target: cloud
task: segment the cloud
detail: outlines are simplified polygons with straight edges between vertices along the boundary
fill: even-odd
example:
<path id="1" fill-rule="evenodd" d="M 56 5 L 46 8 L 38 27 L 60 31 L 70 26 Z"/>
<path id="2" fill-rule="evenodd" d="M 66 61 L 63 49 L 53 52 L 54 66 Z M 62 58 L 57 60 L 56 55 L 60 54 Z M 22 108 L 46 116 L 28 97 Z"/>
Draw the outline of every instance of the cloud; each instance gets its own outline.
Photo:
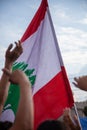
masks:
<path id="1" fill-rule="evenodd" d="M 62 45 L 68 45 L 69 48 L 69 46 L 73 48 L 72 49 L 74 48 L 76 50 L 77 49 L 81 49 L 81 47 L 85 47 L 83 46 L 87 47 L 87 37 L 86 39 L 87 35 L 87 32 L 83 30 L 71 27 L 60 27 L 60 30 L 59 30 L 57 35 L 59 35 L 59 39 Z"/>
<path id="2" fill-rule="evenodd" d="M 83 30 L 71 27 L 60 27 L 60 30 L 58 30 L 57 35 L 58 40 L 60 48 L 64 62 L 68 71 L 68 72 L 72 73 L 76 73 L 74 71 L 76 68 L 77 72 L 78 73 L 82 67 L 86 64 L 87 64 L 86 60 L 87 58 L 87 37 L 86 39 L 87 35 L 87 32 L 83 31 Z"/>
<path id="3" fill-rule="evenodd" d="M 67 21 L 69 17 L 68 16 L 64 10 L 58 9 L 55 11 L 55 17 L 59 19 L 67 19 Z"/>
<path id="4" fill-rule="evenodd" d="M 86 17 L 79 21 L 77 21 L 81 24 L 87 24 L 87 15 Z"/>
<path id="5" fill-rule="evenodd" d="M 68 14 L 67 15 L 68 8 L 67 8 L 62 5 L 53 3 L 55 4 L 51 5 L 51 9 L 50 10 L 52 17 L 52 19 L 56 21 L 67 20 L 69 19 Z M 57 24 L 58 24 L 58 23 L 57 22 Z"/>

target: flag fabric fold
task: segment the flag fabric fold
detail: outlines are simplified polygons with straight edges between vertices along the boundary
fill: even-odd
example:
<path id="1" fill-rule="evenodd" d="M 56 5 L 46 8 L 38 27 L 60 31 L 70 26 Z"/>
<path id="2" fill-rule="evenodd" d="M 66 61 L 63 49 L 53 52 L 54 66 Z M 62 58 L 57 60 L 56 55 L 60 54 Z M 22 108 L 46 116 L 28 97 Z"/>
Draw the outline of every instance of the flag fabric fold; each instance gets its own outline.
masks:
<path id="1" fill-rule="evenodd" d="M 68 79 L 66 73 L 65 69 L 61 55 L 54 29 L 51 17 L 47 0 L 42 0 L 41 4 L 35 15 L 25 32 L 21 40 L 23 48 L 23 53 L 18 59 L 14 65 L 13 68 L 14 69 L 18 67 L 24 71 L 28 76 L 30 80 L 32 83 L 32 89 L 34 104 L 34 120 L 35 130 L 36 130 L 37 126 L 43 121 L 47 119 L 56 119 L 61 116 L 64 108 L 67 107 L 72 107 L 74 102 L 72 93 Z M 9 99 L 7 103 L 6 105 L 10 104 L 9 103 Z"/>

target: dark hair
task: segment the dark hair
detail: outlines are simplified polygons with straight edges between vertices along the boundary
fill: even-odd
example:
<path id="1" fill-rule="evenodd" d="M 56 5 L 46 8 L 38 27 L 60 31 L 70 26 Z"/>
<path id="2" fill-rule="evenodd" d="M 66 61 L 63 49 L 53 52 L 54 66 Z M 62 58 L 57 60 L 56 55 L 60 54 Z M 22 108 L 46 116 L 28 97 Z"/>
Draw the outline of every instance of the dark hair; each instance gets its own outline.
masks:
<path id="1" fill-rule="evenodd" d="M 8 121 L 2 122 L 0 120 L 0 130 L 8 130 L 10 127 L 11 129 L 11 127 L 13 123 L 12 123 Z"/>
<path id="2" fill-rule="evenodd" d="M 57 120 L 47 120 L 43 122 L 38 126 L 37 130 L 67 130 L 66 125 L 65 126 L 64 122 Z"/>

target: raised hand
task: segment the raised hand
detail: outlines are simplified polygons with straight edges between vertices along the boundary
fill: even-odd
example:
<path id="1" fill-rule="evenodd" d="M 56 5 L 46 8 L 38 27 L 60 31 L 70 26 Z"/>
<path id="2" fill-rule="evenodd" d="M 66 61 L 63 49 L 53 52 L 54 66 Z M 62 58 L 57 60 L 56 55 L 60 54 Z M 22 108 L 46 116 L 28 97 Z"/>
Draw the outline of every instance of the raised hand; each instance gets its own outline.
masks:
<path id="1" fill-rule="evenodd" d="M 64 111 L 63 115 L 63 119 L 66 125 L 67 124 L 71 129 L 72 130 L 81 130 L 81 129 L 78 119 L 76 115 L 75 114 L 73 119 L 71 116 L 71 113 L 70 108 L 65 108 Z"/>
<path id="2" fill-rule="evenodd" d="M 73 83 L 74 85 L 82 90 L 87 91 L 87 76 L 83 76 L 76 78 L 75 76 L 74 81 Z"/>
<path id="3" fill-rule="evenodd" d="M 16 44 L 14 45 L 16 45 L 14 49 L 12 49 L 13 45 L 14 44 L 10 44 L 7 50 L 6 51 L 5 56 L 7 64 L 8 63 L 14 64 L 12 63 L 15 62 L 20 55 L 22 54 L 23 50 L 21 44 L 21 42 L 19 41 L 14 43 Z"/>

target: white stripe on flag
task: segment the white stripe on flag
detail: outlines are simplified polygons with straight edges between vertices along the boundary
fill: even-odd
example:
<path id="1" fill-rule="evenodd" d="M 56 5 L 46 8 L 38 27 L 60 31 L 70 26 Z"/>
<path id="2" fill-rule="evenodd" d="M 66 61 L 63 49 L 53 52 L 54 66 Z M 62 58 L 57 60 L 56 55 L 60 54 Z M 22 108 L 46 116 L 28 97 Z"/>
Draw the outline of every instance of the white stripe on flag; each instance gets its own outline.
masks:
<path id="1" fill-rule="evenodd" d="M 38 28 L 38 30 L 26 40 L 24 42 L 22 45 L 23 45 L 24 52 L 26 52 L 27 53 L 23 53 L 19 59 L 16 61 L 20 62 L 18 61 L 23 61 L 29 64 L 29 68 L 35 68 L 36 72 L 36 81 L 34 87 L 33 94 L 35 94 L 40 88 L 46 84 L 55 76 L 56 76 L 57 73 L 61 71 L 60 60 L 59 62 L 58 56 L 57 49 L 54 43 L 55 42 L 55 38 L 53 36 L 53 31 L 50 24 L 49 19 L 48 13 L 46 13 L 45 17 Z M 38 36 L 38 40 L 37 38 Z"/>

